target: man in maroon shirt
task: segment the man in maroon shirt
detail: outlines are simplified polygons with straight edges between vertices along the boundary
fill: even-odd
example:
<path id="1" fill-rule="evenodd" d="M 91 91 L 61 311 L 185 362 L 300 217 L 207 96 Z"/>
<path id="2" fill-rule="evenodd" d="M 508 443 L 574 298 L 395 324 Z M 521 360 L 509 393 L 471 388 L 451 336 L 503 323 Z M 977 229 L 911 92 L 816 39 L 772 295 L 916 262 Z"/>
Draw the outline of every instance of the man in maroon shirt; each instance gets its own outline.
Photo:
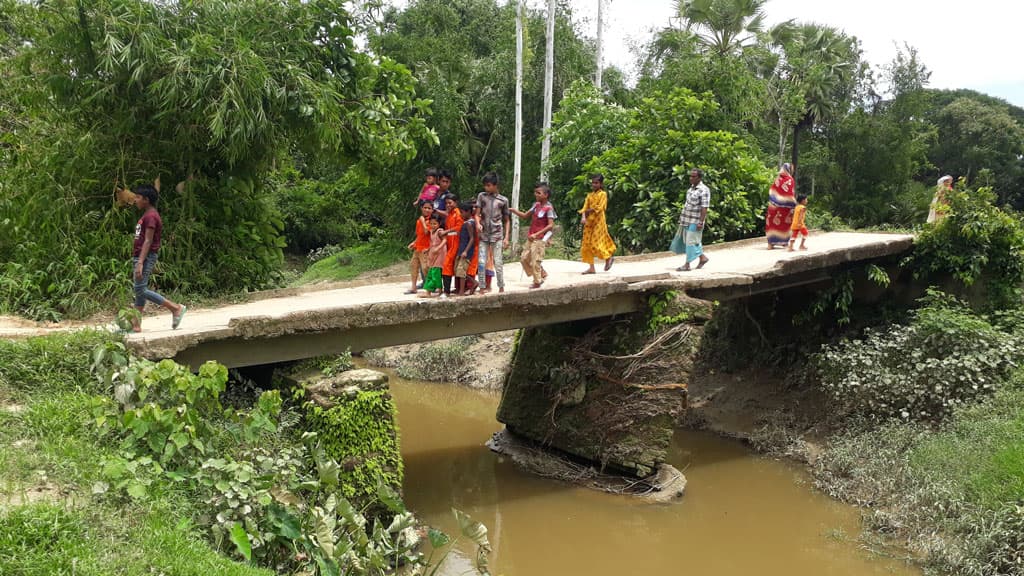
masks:
<path id="1" fill-rule="evenodd" d="M 134 188 L 135 206 L 144 212 L 136 225 L 132 256 L 134 293 L 135 295 L 134 306 L 140 313 L 144 311 L 145 305 L 148 300 L 172 312 L 172 329 L 177 329 L 187 309 L 184 305 L 177 304 L 148 289 L 148 280 L 156 263 L 161 245 L 162 227 L 162 220 L 156 208 L 158 200 L 158 191 L 153 185 L 144 184 Z M 133 319 L 133 332 L 141 332 L 141 315 L 139 319 Z"/>

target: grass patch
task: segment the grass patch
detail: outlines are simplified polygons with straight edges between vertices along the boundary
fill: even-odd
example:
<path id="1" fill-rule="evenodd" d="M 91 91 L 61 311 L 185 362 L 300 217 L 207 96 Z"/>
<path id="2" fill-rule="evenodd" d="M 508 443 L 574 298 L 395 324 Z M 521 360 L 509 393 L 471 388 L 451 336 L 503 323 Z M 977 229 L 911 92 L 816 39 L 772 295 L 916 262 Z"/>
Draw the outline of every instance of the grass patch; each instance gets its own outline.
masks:
<path id="1" fill-rule="evenodd" d="M 381 239 L 348 248 L 312 264 L 295 283 L 299 285 L 317 282 L 344 281 L 353 279 L 366 272 L 383 268 L 408 259 L 411 253 L 402 242 L 394 240 L 385 240 Z"/>
<path id="2" fill-rule="evenodd" d="M 0 339 L 0 398 L 7 396 L 19 398 L 18 392 L 38 393 L 42 387 L 48 393 L 71 390 L 99 392 L 101 387 L 89 371 L 91 351 L 101 343 L 113 341 L 117 338 L 108 332 L 85 330 L 12 341 Z"/>
<path id="3" fill-rule="evenodd" d="M 1006 386 L 981 403 L 956 410 L 946 424 L 936 430 L 927 424 L 893 420 L 883 423 L 865 420 L 834 440 L 814 467 L 819 486 L 834 496 L 872 507 L 867 524 L 874 530 L 906 542 L 914 553 L 924 559 L 928 574 L 1007 574 L 1006 568 L 1024 559 L 1024 455 L 1024 372 L 1017 372 Z"/>
<path id="4" fill-rule="evenodd" d="M 400 377 L 412 380 L 434 381 L 458 383 L 467 381 L 473 374 L 473 359 L 468 353 L 469 348 L 479 339 L 475 336 L 466 336 L 439 343 L 432 343 L 424 345 L 397 366 L 396 371 Z"/>
<path id="5" fill-rule="evenodd" d="M 920 443 L 910 454 L 910 462 L 914 473 L 927 477 L 948 479 L 956 482 L 957 490 L 969 501 L 986 508 L 995 508 L 1008 503 L 1024 499 L 1024 390 L 1018 387 L 998 396 L 986 404 L 964 409 L 948 428 Z"/>
<path id="6" fill-rule="evenodd" d="M 94 346 L 115 339 L 108 333 L 84 331 L 16 341 L 0 341 L 0 395 L 7 405 L 17 404 L 18 410 L 0 409 L 0 574 L 14 576 L 88 575 L 130 574 L 265 576 L 273 573 L 239 564 L 212 549 L 189 520 L 196 513 L 188 495 L 178 490 L 154 491 L 151 498 L 139 502 L 92 493 L 92 485 L 101 479 L 101 462 L 117 450 L 101 439 L 92 421 L 92 406 L 96 395 L 107 391 L 89 371 Z"/>
<path id="7" fill-rule="evenodd" d="M 122 510 L 94 505 L 88 508 L 76 508 L 57 503 L 37 503 L 0 511 L 0 574 L 7 576 L 105 576 L 110 574 L 139 575 L 164 574 L 178 576 L 269 576 L 272 572 L 236 563 L 218 554 L 196 537 L 189 524 L 172 510 L 159 508 Z"/>

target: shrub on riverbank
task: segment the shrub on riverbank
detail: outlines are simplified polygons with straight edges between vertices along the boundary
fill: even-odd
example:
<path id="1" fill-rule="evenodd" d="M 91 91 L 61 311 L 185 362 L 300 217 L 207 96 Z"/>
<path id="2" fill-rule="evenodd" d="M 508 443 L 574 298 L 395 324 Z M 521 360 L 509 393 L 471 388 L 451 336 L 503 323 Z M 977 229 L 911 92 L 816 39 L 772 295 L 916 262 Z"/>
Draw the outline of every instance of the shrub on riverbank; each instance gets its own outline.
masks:
<path id="1" fill-rule="evenodd" d="M 248 408 L 224 408 L 218 400 L 229 378 L 223 366 L 208 362 L 197 375 L 169 360 L 156 363 L 133 358 L 108 334 L 82 333 L 0 344 L 0 573 L 39 575 L 60 572 L 63 566 L 75 566 L 78 574 L 147 574 L 154 570 L 177 574 L 264 575 L 270 572 L 231 562 L 228 556 L 280 572 L 382 574 L 397 562 L 424 563 L 415 549 L 414 520 L 393 492 L 381 491 L 378 507 L 388 510 L 387 520 L 370 518 L 340 497 L 341 467 L 319 447 L 318 437 L 299 430 L 300 417 L 284 404 L 278 390 L 265 391 Z M 461 525 L 485 545 L 480 525 L 464 519 Z M 441 546 L 449 540 L 432 535 L 431 542 Z M 101 378 L 90 377 L 91 366 Z"/>
<path id="2" fill-rule="evenodd" d="M 862 338 L 824 347 L 813 361 L 823 388 L 834 397 L 843 426 L 814 465 L 819 486 L 834 496 L 870 507 L 869 526 L 876 532 L 899 539 L 935 573 L 974 575 L 1020 574 L 1024 566 L 1024 370 L 1020 370 L 1024 312 L 1017 308 L 989 315 L 976 314 L 965 303 L 933 289 L 913 313 L 909 323 L 869 332 Z"/>
<path id="3" fill-rule="evenodd" d="M 1019 306 L 1021 302 L 1021 287 L 1024 283 L 1024 224 L 1019 213 L 1007 211 L 996 206 L 996 196 L 991 188 L 983 187 L 973 190 L 958 190 L 949 194 L 949 215 L 934 226 L 925 227 L 916 240 L 914 252 L 905 260 L 904 265 L 913 268 L 915 276 L 942 282 L 951 277 L 964 287 L 982 284 L 988 307 L 994 309 Z"/>
<path id="4" fill-rule="evenodd" d="M 915 311 L 909 324 L 867 331 L 863 338 L 843 341 L 835 345 L 824 346 L 814 361 L 821 384 L 843 410 L 861 415 L 921 420 L 940 420 L 955 408 L 992 394 L 1006 379 L 1022 355 L 1020 335 L 993 326 L 993 319 L 975 314 L 963 303 L 941 292 L 931 291 L 922 301 L 923 306 Z M 995 321 L 1005 326 L 1016 325 L 1021 312 L 1001 314 Z"/>

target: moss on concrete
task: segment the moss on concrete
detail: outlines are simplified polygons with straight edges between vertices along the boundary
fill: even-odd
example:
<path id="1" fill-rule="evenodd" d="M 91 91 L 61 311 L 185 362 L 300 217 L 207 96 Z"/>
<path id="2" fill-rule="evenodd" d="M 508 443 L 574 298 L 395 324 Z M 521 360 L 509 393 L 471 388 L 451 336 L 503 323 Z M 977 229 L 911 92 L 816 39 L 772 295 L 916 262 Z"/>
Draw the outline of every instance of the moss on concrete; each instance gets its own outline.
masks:
<path id="1" fill-rule="evenodd" d="M 337 461 L 341 467 L 340 477 L 342 494 L 347 498 L 362 505 L 375 499 L 378 487 L 382 482 L 400 493 L 403 474 L 394 401 L 386 387 L 375 384 L 358 385 L 344 382 L 344 372 L 336 386 L 322 382 L 306 387 L 310 389 L 317 388 L 320 395 L 325 390 L 336 390 L 329 404 L 311 402 L 307 408 L 307 418 L 310 430 L 317 433 L 328 456 Z M 352 372 L 371 372 L 366 369 Z"/>
<path id="2" fill-rule="evenodd" d="M 681 382 L 651 382 L 652 378 L 686 378 L 686 369 L 642 374 L 624 369 L 631 362 L 609 356 L 626 356 L 640 351 L 652 338 L 649 311 L 611 319 L 580 321 L 523 330 L 517 345 L 511 371 L 505 386 L 497 417 L 514 433 L 547 446 L 599 464 L 604 468 L 646 477 L 666 458 L 675 423 L 685 410 L 686 394 Z M 681 355 L 680 362 L 687 364 L 694 345 L 699 339 L 699 326 L 692 337 L 681 336 L 674 351 Z M 672 307 L 691 306 L 692 301 Z"/>

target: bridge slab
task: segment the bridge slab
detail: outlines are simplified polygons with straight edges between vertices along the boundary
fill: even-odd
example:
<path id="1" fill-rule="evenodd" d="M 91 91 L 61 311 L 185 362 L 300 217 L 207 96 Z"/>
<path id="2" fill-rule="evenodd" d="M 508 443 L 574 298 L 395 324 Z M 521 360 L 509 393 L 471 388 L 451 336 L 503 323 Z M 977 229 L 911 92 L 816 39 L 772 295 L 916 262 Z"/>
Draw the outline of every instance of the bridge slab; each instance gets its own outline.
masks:
<path id="1" fill-rule="evenodd" d="M 705 248 L 711 260 L 704 269 L 677 273 L 683 258 L 667 253 L 618 258 L 611 272 L 583 276 L 581 263 L 556 260 L 544 261 L 549 277 L 543 289 L 529 290 L 530 279 L 524 276 L 518 263 L 505 266 L 507 293 L 465 298 L 424 299 L 402 294 L 409 281 L 383 281 L 378 284 L 320 289 L 207 310 L 190 310 L 181 330 L 155 328 L 158 320 L 147 320 L 143 334 L 129 336 L 128 345 L 147 358 L 174 358 L 193 364 L 212 358 L 234 367 L 310 357 L 349 349 L 357 350 L 453 337 L 461 335 L 543 325 L 635 311 L 644 293 L 669 289 L 711 295 L 718 299 L 740 297 L 758 292 L 820 281 L 836 266 L 907 253 L 912 247 L 913 237 L 908 235 L 848 232 L 811 234 L 809 252 L 768 251 L 762 238 L 715 245 Z"/>

